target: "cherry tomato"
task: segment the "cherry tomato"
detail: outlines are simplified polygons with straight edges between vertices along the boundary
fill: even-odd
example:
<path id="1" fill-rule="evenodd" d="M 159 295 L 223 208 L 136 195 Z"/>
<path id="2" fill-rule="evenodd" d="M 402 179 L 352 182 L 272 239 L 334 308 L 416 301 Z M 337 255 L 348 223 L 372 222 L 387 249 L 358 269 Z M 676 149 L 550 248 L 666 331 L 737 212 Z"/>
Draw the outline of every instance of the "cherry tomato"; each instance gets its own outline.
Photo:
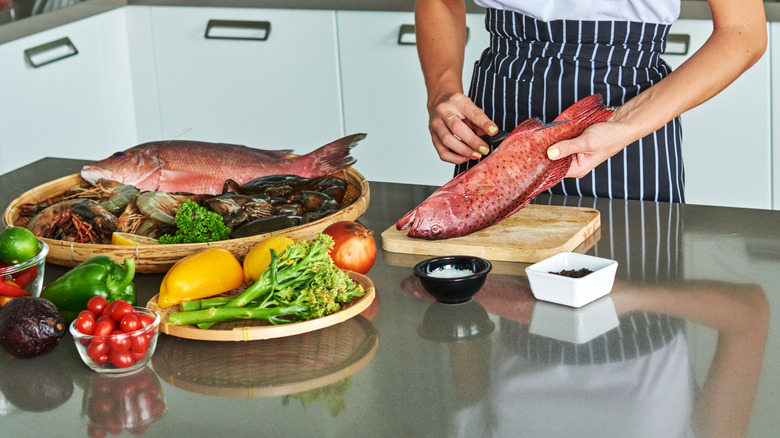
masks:
<path id="1" fill-rule="evenodd" d="M 88 427 L 88 437 L 91 438 L 103 438 L 107 436 L 107 432 L 106 428 L 92 425 L 91 425 L 89 426 Z"/>
<path id="2" fill-rule="evenodd" d="M 92 316 L 93 319 L 97 319 L 97 315 L 91 311 L 89 310 L 81 310 L 83 311 L 79 312 L 78 316 L 84 315 L 88 315 Z"/>
<path id="3" fill-rule="evenodd" d="M 130 349 L 130 353 L 134 361 L 138 361 L 143 359 L 146 355 L 146 351 L 137 351 Z"/>
<path id="4" fill-rule="evenodd" d="M 102 315 L 103 311 L 108 304 L 107 298 L 100 296 L 96 296 L 91 298 L 87 303 L 87 310 L 91 311 L 94 315 Z"/>
<path id="5" fill-rule="evenodd" d="M 142 334 L 135 335 L 130 337 L 131 346 L 130 348 L 135 352 L 139 352 L 144 353 L 148 350 L 149 344 L 149 340 L 145 334 L 141 333 Z"/>
<path id="6" fill-rule="evenodd" d="M 102 366 L 108 363 L 108 355 L 106 354 L 97 358 L 93 358 L 93 362 L 98 365 Z"/>
<path id="7" fill-rule="evenodd" d="M 74 328 L 81 333 L 87 335 L 93 335 L 96 326 L 96 322 L 94 318 L 91 314 L 80 314 L 76 319 L 74 323 Z"/>
<path id="8" fill-rule="evenodd" d="M 110 304 L 109 314 L 114 321 L 120 322 L 125 315 L 131 314 L 135 311 L 132 306 L 129 302 L 122 300 L 118 300 L 111 303 Z"/>
<path id="9" fill-rule="evenodd" d="M 139 319 L 141 323 L 141 328 L 144 328 L 154 323 L 154 318 L 151 316 L 146 314 L 140 313 L 139 315 Z"/>
<path id="10" fill-rule="evenodd" d="M 112 333 L 115 336 L 111 336 L 108 343 L 110 351 L 126 351 L 130 349 L 131 343 L 129 336 L 123 335 L 121 331 L 116 331 Z"/>
<path id="11" fill-rule="evenodd" d="M 109 360 L 115 367 L 120 368 L 126 368 L 132 366 L 134 362 L 132 356 L 129 351 L 110 351 L 108 357 L 109 355 Z"/>
<path id="12" fill-rule="evenodd" d="M 99 318 L 96 322 L 95 328 L 93 332 L 93 336 L 106 336 L 110 334 L 114 331 L 114 322 L 109 319 L 103 319 Z"/>
<path id="13" fill-rule="evenodd" d="M 120 321 L 119 326 L 122 331 L 127 333 L 135 331 L 142 327 L 137 313 L 133 312 L 124 316 Z"/>
<path id="14" fill-rule="evenodd" d="M 109 350 L 109 344 L 105 342 L 97 342 L 96 343 L 94 339 L 89 345 L 87 349 L 87 353 L 90 358 L 97 362 L 101 356 L 103 356 L 107 354 Z"/>

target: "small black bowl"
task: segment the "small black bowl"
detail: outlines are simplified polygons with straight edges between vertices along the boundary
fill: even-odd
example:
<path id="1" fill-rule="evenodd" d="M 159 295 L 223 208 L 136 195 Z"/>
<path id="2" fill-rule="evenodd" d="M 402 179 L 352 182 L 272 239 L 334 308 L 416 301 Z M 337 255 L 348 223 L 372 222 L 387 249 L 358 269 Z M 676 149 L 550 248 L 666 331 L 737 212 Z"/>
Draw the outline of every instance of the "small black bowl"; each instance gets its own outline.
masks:
<path id="1" fill-rule="evenodd" d="M 468 256 L 447 256 L 428 259 L 417 264 L 414 268 L 413 272 L 420 280 L 425 290 L 439 302 L 449 304 L 463 303 L 471 299 L 483 286 L 487 275 L 492 270 L 492 264 L 487 260 L 478 257 Z M 441 277 L 430 274 L 439 269 L 449 269 L 468 270 L 472 274 L 456 277 Z"/>

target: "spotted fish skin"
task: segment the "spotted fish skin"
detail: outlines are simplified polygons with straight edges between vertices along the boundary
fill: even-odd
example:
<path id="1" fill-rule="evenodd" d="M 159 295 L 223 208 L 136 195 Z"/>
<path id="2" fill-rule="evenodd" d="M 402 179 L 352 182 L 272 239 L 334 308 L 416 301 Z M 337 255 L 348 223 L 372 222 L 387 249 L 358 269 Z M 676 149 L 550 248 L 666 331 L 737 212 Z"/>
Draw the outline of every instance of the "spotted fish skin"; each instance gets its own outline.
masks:
<path id="1" fill-rule="evenodd" d="M 601 95 L 592 95 L 577 102 L 563 112 L 552 122 L 546 125 L 539 119 L 529 119 L 517 126 L 493 152 L 475 166 L 457 176 L 431 194 L 428 198 L 395 223 L 398 230 L 409 229 L 407 235 L 414 238 L 433 239 L 443 239 L 463 236 L 488 227 L 517 212 L 539 194 L 557 184 L 563 179 L 571 165 L 571 156 L 553 161 L 548 158 L 547 149 L 557 142 L 577 137 L 589 126 L 608 120 L 614 114 L 612 110 L 603 105 Z"/>

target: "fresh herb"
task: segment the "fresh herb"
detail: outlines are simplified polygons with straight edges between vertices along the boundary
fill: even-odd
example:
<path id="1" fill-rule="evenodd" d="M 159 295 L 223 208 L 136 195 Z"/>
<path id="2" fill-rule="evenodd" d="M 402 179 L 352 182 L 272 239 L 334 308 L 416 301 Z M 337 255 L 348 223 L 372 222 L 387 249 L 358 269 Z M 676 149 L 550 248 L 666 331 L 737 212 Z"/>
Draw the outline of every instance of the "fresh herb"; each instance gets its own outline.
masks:
<path id="1" fill-rule="evenodd" d="M 337 312 L 355 298 L 363 296 L 364 291 L 361 285 L 356 283 L 343 271 L 336 266 L 329 255 L 330 249 L 334 246 L 333 239 L 328 235 L 319 233 L 316 239 L 309 241 L 299 241 L 290 245 L 279 254 L 272 250 L 272 259 L 270 265 L 260 276 L 257 281 L 247 288 L 244 292 L 225 303 L 220 301 L 214 308 L 205 301 L 192 306 L 203 310 L 177 312 L 169 315 L 169 323 L 178 325 L 195 324 L 202 328 L 210 328 L 214 323 L 231 320 L 263 320 L 276 324 L 313 319 Z"/>
<path id="2" fill-rule="evenodd" d="M 158 240 L 159 244 L 197 243 L 226 240 L 230 237 L 230 230 L 223 222 L 222 218 L 219 214 L 209 210 L 199 205 L 194 201 L 188 199 L 181 204 L 175 216 L 177 229 L 174 235 L 169 234 L 163 235 Z"/>

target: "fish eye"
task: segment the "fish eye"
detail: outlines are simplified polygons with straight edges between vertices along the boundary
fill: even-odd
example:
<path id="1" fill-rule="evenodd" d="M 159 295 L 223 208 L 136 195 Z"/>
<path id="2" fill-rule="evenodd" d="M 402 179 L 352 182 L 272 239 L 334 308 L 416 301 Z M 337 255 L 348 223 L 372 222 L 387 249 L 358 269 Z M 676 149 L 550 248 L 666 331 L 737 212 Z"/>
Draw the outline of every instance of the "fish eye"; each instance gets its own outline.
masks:
<path id="1" fill-rule="evenodd" d="M 442 230 L 441 226 L 437 224 L 433 224 L 435 225 L 432 225 L 430 230 L 433 235 L 438 235 Z"/>
<path id="2" fill-rule="evenodd" d="M 127 155 L 125 151 L 119 151 L 117 152 L 116 152 L 110 157 L 120 159 L 122 158 L 125 158 Z"/>

